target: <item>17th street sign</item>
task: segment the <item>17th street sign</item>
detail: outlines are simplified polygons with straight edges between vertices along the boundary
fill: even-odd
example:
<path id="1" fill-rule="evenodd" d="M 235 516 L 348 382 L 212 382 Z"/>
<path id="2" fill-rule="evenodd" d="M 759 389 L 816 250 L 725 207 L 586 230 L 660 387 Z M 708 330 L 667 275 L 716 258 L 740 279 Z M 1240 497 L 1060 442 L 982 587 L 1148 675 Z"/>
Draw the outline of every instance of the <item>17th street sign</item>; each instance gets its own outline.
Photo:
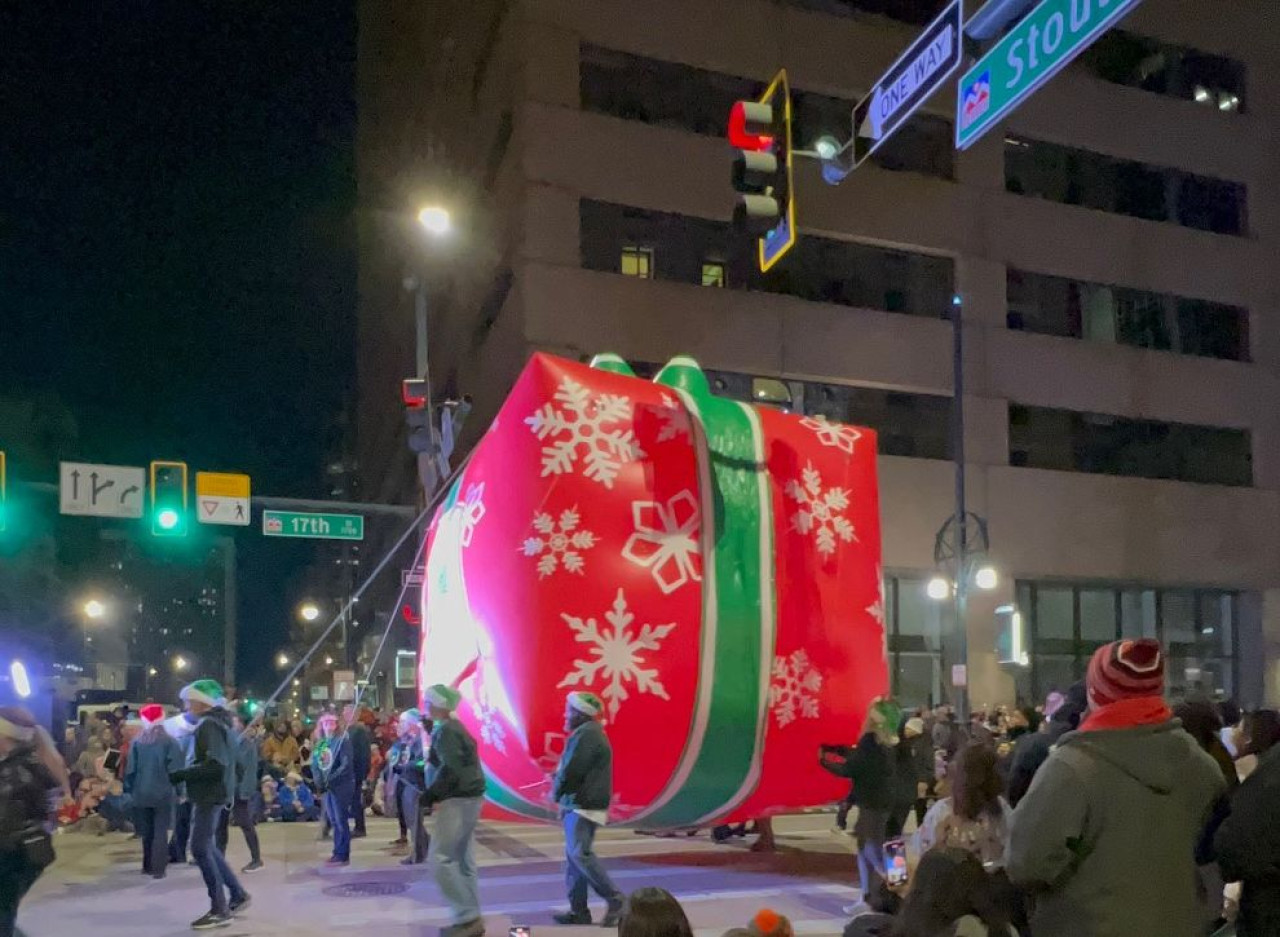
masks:
<path id="1" fill-rule="evenodd" d="M 359 515 L 307 513 L 268 510 L 263 512 L 262 531 L 265 536 L 292 538 L 349 540 L 362 540 L 364 532 L 364 517 Z"/>
<path id="2" fill-rule="evenodd" d="M 962 76 L 958 84 L 956 147 L 966 150 L 1031 94 L 1078 56 L 1097 37 L 1138 5 L 1141 0 L 1044 0 L 1032 10 Z"/>
<path id="3" fill-rule="evenodd" d="M 872 155 L 953 73 L 960 64 L 962 48 L 963 2 L 954 0 L 921 34 L 881 77 L 870 93 L 855 106 L 852 116 L 853 130 L 853 164 L 855 168 Z"/>

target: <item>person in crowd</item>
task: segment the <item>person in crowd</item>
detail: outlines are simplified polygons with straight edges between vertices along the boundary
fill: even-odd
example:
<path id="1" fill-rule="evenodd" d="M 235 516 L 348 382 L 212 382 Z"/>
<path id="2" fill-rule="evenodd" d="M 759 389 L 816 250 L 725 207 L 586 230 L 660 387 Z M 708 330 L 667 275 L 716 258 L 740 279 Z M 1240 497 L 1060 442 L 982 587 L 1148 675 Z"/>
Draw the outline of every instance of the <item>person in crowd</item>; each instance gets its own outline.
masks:
<path id="1" fill-rule="evenodd" d="M 693 937 L 693 931 L 683 908 L 671 893 L 662 888 L 646 887 L 633 891 L 626 900 L 624 911 L 618 926 L 618 937 Z"/>
<path id="2" fill-rule="evenodd" d="M 398 816 L 400 821 L 401 837 L 392 844 L 408 846 L 409 854 L 402 859 L 402 864 L 409 865 L 420 864 L 426 860 L 430 841 L 425 827 L 422 794 L 425 787 L 424 770 L 425 755 L 424 740 L 425 729 L 420 711 L 413 707 L 402 714 L 399 721 L 400 735 L 389 761 L 390 778 L 393 782 Z"/>
<path id="3" fill-rule="evenodd" d="M 95 737 L 89 739 L 74 765 L 72 771 L 82 779 L 97 777 L 102 768 L 102 763 L 107 749 L 100 739 Z"/>
<path id="4" fill-rule="evenodd" d="M 260 746 L 259 725 L 246 710 L 237 715 L 234 721 L 237 745 L 237 780 L 234 805 L 230 817 L 241 830 L 250 853 L 250 862 L 241 869 L 242 873 L 255 873 L 264 867 L 261 857 L 260 843 L 255 824 L 255 799 L 258 793 L 260 768 L 259 755 Z M 226 837 L 224 824 L 223 842 Z"/>
<path id="5" fill-rule="evenodd" d="M 896 728 L 901 720 L 900 708 L 888 699 L 876 699 L 870 707 L 863 734 L 854 750 L 841 763 L 824 753 L 822 764 L 828 771 L 851 780 L 858 813 L 853 835 L 857 838 L 857 861 L 860 886 L 864 895 L 876 886 L 884 870 L 884 844 L 889 816 L 893 806 L 893 768 L 892 747 L 897 744 Z M 859 905 L 852 905 L 845 913 L 852 913 Z"/>
<path id="6" fill-rule="evenodd" d="M 45 826 L 51 819 L 49 794 L 59 783 L 44 765 L 37 749 L 37 722 L 30 712 L 18 707 L 2 707 L 0 711 L 0 937 L 13 937 L 20 902 L 54 858 L 52 840 Z"/>
<path id="7" fill-rule="evenodd" d="M 189 713 L 198 720 L 194 735 L 194 756 L 190 765 L 171 775 L 171 781 L 185 783 L 191 804 L 191 849 L 193 858 L 201 871 L 211 903 L 210 911 L 192 923 L 192 929 L 203 930 L 229 926 L 232 916 L 246 910 L 251 899 L 234 874 L 216 843 L 217 830 L 222 815 L 235 799 L 237 774 L 237 743 L 233 733 L 231 717 L 225 707 L 227 701 L 221 685 L 211 679 L 201 679 L 187 685 L 180 693 Z"/>
<path id="8" fill-rule="evenodd" d="M 285 777 L 276 790 L 277 817 L 281 822 L 298 822 L 314 821 L 318 819 L 320 808 L 310 788 L 306 786 L 300 774 L 292 770 Z"/>
<path id="9" fill-rule="evenodd" d="M 612 748 L 600 722 L 604 703 L 592 693 L 578 691 L 569 694 L 566 705 L 565 726 L 567 741 L 554 779 L 553 798 L 558 805 L 565 832 L 569 911 L 553 915 L 556 922 L 563 925 L 584 925 L 592 922 L 588 901 L 588 889 L 594 890 L 608 904 L 600 926 L 608 928 L 616 927 L 621 919 L 623 897 L 601 864 L 593 849 L 596 831 L 607 823 L 612 794 Z"/>
<path id="10" fill-rule="evenodd" d="M 882 880 L 865 897 L 865 904 L 852 918 L 843 930 L 843 937 L 887 937 L 902 906 L 902 899 Z"/>
<path id="11" fill-rule="evenodd" d="M 1165 659 L 1160 643 L 1150 639 L 1115 641 L 1098 648 L 1088 664 L 1086 679 L 1089 712 L 1077 732 L 1061 737 L 1015 810 L 1005 866 L 1012 882 L 1030 891 L 1035 903 L 1030 926 L 1036 937 L 1093 937 L 1122 934 L 1128 937 L 1200 937 L 1196 848 L 1226 784 L 1218 767 L 1179 724 L 1163 698 Z"/>
<path id="12" fill-rule="evenodd" d="M 937 847 L 961 848 L 974 853 L 987 868 L 1003 866 L 1013 811 L 1001 795 L 1002 787 L 997 766 L 997 755 L 991 747 L 978 742 L 972 742 L 957 754 L 950 767 L 950 795 L 938 800 L 926 816 L 915 837 L 916 851 L 921 855 Z"/>
<path id="13" fill-rule="evenodd" d="M 347 705 L 344 710 L 344 721 L 347 727 L 347 740 L 351 749 L 353 770 L 355 785 L 350 810 L 350 814 L 354 821 L 353 838 L 364 838 L 367 834 L 364 801 L 365 784 L 369 776 L 372 758 L 372 736 L 361 718 L 368 710 L 359 709 L 354 705 Z"/>
<path id="14" fill-rule="evenodd" d="M 915 870 L 911 886 L 903 902 L 901 910 L 887 933 L 892 937 L 1018 937 L 1009 913 L 977 855 L 967 850 L 942 846 L 925 854 Z"/>
<path id="15" fill-rule="evenodd" d="M 283 721 L 277 721 L 262 743 L 261 755 L 266 765 L 266 770 L 278 779 L 293 770 L 297 770 L 301 762 L 299 746 L 297 740 L 290 734 L 288 725 Z"/>
<path id="16" fill-rule="evenodd" d="M 1196 699 L 1181 702 L 1174 707 L 1173 714 L 1206 754 L 1212 757 L 1222 773 L 1228 794 L 1220 801 L 1204 834 L 1210 839 L 1228 810 L 1230 794 L 1239 786 L 1239 779 L 1233 758 L 1221 740 L 1221 720 L 1216 706 L 1208 700 Z M 1213 860 L 1211 842 L 1207 844 L 1203 841 L 1197 850 L 1199 882 L 1205 933 L 1211 930 L 1223 918 L 1224 904 L 1224 884 L 1218 864 Z"/>
<path id="17" fill-rule="evenodd" d="M 1250 712 L 1245 716 L 1241 726 L 1240 757 L 1236 760 L 1237 775 L 1243 780 L 1247 779 L 1256 768 L 1260 758 L 1280 740 L 1280 712 L 1273 710 L 1263 709 Z"/>
<path id="18" fill-rule="evenodd" d="M 332 829 L 333 852 L 326 864 L 330 866 L 344 866 L 349 864 L 351 835 L 350 822 L 350 809 L 353 796 L 352 789 L 356 784 L 351 747 L 345 730 L 341 729 L 337 716 L 333 713 L 324 713 L 317 722 L 323 743 L 316 746 L 312 759 L 313 778 L 324 795 L 324 810 Z"/>
<path id="19" fill-rule="evenodd" d="M 1016 742 L 1011 754 L 1006 789 L 1007 801 L 1015 808 L 1030 788 L 1034 776 L 1047 759 L 1052 748 L 1065 734 L 1076 729 L 1087 708 L 1086 684 L 1082 681 L 1073 685 L 1064 693 L 1051 693 L 1045 707 L 1046 713 L 1050 713 L 1039 732 L 1025 735 Z"/>
<path id="20" fill-rule="evenodd" d="M 1234 700 L 1229 699 L 1218 702 L 1216 709 L 1220 724 L 1219 737 L 1224 747 L 1233 760 L 1241 755 L 1240 734 L 1242 719 L 1242 712 L 1238 704 Z"/>
<path id="21" fill-rule="evenodd" d="M 956 718 L 954 710 L 949 706 L 939 706 L 936 712 L 936 718 L 932 734 L 933 747 L 935 751 L 942 751 L 947 761 L 954 756 L 964 742 L 964 734 Z"/>
<path id="22" fill-rule="evenodd" d="M 177 787 L 178 803 L 174 813 L 173 829 L 169 844 L 169 864 L 185 864 L 187 860 L 187 850 L 190 837 L 192 810 L 193 806 L 184 784 L 178 783 Z M 183 753 L 184 767 L 191 767 L 195 756 L 195 733 L 198 720 L 191 712 L 184 712 L 164 721 L 165 730 L 179 745 Z"/>
<path id="23" fill-rule="evenodd" d="M 769 908 L 765 908 L 755 913 L 746 931 L 754 937 L 796 937 L 794 927 L 790 919 Z"/>
<path id="24" fill-rule="evenodd" d="M 924 734 L 924 721 L 918 716 L 904 716 L 899 729 L 899 743 L 893 748 L 894 774 L 894 803 L 886 829 L 887 838 L 896 838 L 902 835 L 910 812 L 915 809 L 917 826 L 922 822 L 926 812 L 927 794 L 934 771 L 932 751 L 929 740 Z"/>
<path id="25" fill-rule="evenodd" d="M 474 835 L 483 801 L 485 782 L 475 741 L 453 714 L 461 700 L 457 689 L 437 683 L 427 689 L 426 696 L 433 725 L 422 800 L 424 808 L 434 810 L 435 824 L 429 855 L 436 882 L 451 911 L 452 923 L 442 931 L 442 937 L 483 937 L 484 925 L 479 902 L 477 874 L 474 856 Z"/>
<path id="26" fill-rule="evenodd" d="M 185 766 L 185 757 L 179 744 L 165 732 L 165 710 L 160 704 L 147 704 L 140 708 L 139 715 L 144 728 L 131 745 L 126 764 L 124 788 L 131 796 L 143 850 L 142 872 L 158 879 L 166 878 L 169 828 L 177 802 L 177 790 L 170 778 Z"/>
<path id="27" fill-rule="evenodd" d="M 1241 883 L 1238 914 L 1236 925 L 1238 937 L 1269 937 L 1280 934 L 1280 747 L 1273 742 L 1259 759 L 1257 765 L 1232 796 L 1229 813 L 1218 828 L 1214 840 L 1216 860 L 1225 881 Z"/>
<path id="28" fill-rule="evenodd" d="M 278 790 L 283 784 L 277 781 L 268 773 L 262 777 L 259 787 L 259 809 L 256 819 L 259 823 L 272 819 L 276 820 L 280 819 L 279 813 Z"/>

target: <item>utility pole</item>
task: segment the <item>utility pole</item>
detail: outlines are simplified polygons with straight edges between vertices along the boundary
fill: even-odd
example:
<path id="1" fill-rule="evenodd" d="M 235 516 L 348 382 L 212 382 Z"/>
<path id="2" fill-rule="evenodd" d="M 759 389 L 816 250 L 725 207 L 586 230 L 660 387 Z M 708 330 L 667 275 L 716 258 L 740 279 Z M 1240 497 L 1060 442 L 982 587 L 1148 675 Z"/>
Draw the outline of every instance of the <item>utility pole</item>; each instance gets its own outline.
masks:
<path id="1" fill-rule="evenodd" d="M 238 620 L 236 574 L 237 553 L 236 542 L 234 536 L 220 536 L 218 539 L 222 554 L 223 572 L 224 646 L 224 683 L 228 686 L 234 686 L 236 673 L 237 634 Z"/>
<path id="2" fill-rule="evenodd" d="M 955 483 L 955 505 L 954 522 L 955 554 L 954 603 L 956 659 L 964 668 L 964 686 L 953 686 L 959 718 L 967 721 L 968 712 L 967 595 L 968 590 L 966 480 L 964 396 L 963 323 L 963 302 L 960 294 L 953 296 L 951 311 L 953 342 L 953 385 L 952 424 Z"/>

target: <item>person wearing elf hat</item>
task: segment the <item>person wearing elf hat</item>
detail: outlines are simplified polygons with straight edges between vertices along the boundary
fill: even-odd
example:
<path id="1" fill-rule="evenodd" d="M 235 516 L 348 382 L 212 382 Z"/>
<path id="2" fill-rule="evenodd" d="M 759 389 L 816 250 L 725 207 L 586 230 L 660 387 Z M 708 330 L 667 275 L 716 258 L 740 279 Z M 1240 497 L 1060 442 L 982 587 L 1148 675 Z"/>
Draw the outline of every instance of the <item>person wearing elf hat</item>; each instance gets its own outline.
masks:
<path id="1" fill-rule="evenodd" d="M 131 796 L 143 852 L 143 872 L 157 879 L 165 878 L 168 856 L 167 844 L 172 814 L 177 804 L 177 790 L 170 776 L 185 768 L 185 757 L 180 745 L 164 730 L 165 711 L 162 705 L 152 703 L 144 706 L 138 711 L 143 730 L 132 742 L 127 756 L 124 777 L 124 791 Z"/>
<path id="2" fill-rule="evenodd" d="M 426 690 L 429 714 L 434 723 L 425 774 L 425 787 L 421 796 L 422 808 L 434 810 L 435 824 L 428 855 L 437 884 L 451 909 L 453 923 L 442 931 L 442 937 L 482 937 L 484 929 L 479 900 L 477 875 L 473 852 L 475 829 L 479 819 L 485 788 L 485 782 L 475 740 L 453 715 L 461 699 L 457 689 L 437 683 Z"/>
<path id="3" fill-rule="evenodd" d="M 192 929 L 201 930 L 230 926 L 232 916 L 248 908 L 250 900 L 215 842 L 221 817 L 234 800 L 237 781 L 237 745 L 230 716 L 225 707 L 227 701 L 221 685 L 212 679 L 201 679 L 187 685 L 180 693 L 189 713 L 198 720 L 194 735 L 194 754 L 190 765 L 170 775 L 173 782 L 184 782 L 191 807 L 191 848 L 193 859 L 201 871 L 211 903 L 209 912 L 192 922 Z"/>
<path id="4" fill-rule="evenodd" d="M 1098 648 L 1089 662 L 1085 679 L 1089 711 L 1077 730 L 1061 736 L 1013 814 L 1005 867 L 1010 879 L 1033 894 L 1032 932 L 1038 937 L 1196 937 L 1203 933 L 1196 862 L 1197 845 L 1226 784 L 1217 764 L 1176 721 L 1163 696 L 1165 660 L 1161 645 L 1153 639 L 1116 641 Z"/>
<path id="5" fill-rule="evenodd" d="M 566 844 L 566 882 L 570 907 L 567 912 L 554 915 L 556 922 L 563 925 L 583 925 L 592 923 L 587 899 L 589 887 L 608 903 L 602 927 L 617 927 L 625 900 L 602 866 L 593 848 L 596 831 L 607 822 L 612 795 L 612 748 L 600 722 L 603 705 L 599 697 L 592 693 L 579 691 L 568 694 L 564 728 L 568 736 L 554 779 L 553 794 L 563 820 Z"/>

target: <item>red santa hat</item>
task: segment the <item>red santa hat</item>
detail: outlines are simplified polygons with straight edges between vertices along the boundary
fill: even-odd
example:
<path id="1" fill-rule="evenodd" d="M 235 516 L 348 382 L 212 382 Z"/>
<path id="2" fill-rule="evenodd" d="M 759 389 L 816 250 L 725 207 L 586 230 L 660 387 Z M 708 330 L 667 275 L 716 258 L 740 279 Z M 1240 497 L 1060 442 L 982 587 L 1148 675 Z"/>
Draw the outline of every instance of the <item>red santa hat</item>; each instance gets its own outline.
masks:
<path id="1" fill-rule="evenodd" d="M 138 712 L 140 720 L 145 727 L 149 728 L 164 721 L 165 717 L 165 710 L 163 706 L 155 703 L 151 703 L 141 707 Z"/>

